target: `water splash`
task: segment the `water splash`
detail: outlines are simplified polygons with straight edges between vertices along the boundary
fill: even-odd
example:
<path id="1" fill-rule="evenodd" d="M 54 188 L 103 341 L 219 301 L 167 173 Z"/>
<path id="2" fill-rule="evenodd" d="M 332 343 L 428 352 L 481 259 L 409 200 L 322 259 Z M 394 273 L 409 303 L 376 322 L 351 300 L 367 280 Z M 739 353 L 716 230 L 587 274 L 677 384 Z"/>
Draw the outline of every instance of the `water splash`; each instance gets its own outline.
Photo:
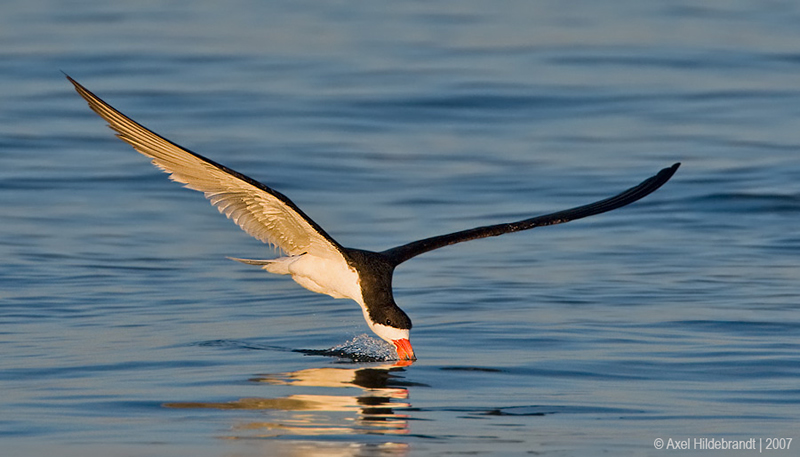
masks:
<path id="1" fill-rule="evenodd" d="M 356 362 L 380 362 L 397 360 L 397 354 L 394 347 L 382 340 L 370 336 L 366 334 L 360 334 L 346 342 L 328 349 L 320 350 L 313 350 L 301 349 L 296 351 L 309 355 L 318 355 L 343 358 Z"/>

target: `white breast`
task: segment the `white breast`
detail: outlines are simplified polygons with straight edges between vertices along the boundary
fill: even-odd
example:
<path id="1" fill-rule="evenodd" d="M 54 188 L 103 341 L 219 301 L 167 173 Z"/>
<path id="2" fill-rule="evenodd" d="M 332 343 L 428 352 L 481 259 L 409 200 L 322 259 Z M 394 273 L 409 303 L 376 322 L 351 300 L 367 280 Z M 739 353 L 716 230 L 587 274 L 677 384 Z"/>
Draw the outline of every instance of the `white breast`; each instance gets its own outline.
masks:
<path id="1" fill-rule="evenodd" d="M 264 268 L 268 271 L 279 274 L 290 274 L 296 282 L 307 289 L 317 293 L 327 294 L 335 298 L 348 298 L 357 302 L 363 307 L 363 297 L 361 291 L 360 282 L 356 271 L 343 260 L 324 258 L 306 254 L 276 259 Z"/>

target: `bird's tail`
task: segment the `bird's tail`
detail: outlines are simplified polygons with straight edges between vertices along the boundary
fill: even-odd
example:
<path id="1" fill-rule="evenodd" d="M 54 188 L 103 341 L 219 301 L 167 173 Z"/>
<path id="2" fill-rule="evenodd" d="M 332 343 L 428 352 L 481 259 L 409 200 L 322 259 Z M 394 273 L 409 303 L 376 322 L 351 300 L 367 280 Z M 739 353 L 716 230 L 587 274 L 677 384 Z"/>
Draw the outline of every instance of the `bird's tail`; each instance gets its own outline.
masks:
<path id="1" fill-rule="evenodd" d="M 292 257 L 284 257 L 273 259 L 264 260 L 252 259 L 244 259 L 231 257 L 227 257 L 232 260 L 250 265 L 260 266 L 263 269 L 271 273 L 285 275 L 292 274 L 288 267 L 297 260 L 298 256 L 294 256 Z"/>
<path id="2" fill-rule="evenodd" d="M 275 263 L 277 259 L 260 260 L 256 259 L 247 259 L 231 257 L 227 257 L 228 259 L 250 265 L 261 266 L 266 266 Z"/>

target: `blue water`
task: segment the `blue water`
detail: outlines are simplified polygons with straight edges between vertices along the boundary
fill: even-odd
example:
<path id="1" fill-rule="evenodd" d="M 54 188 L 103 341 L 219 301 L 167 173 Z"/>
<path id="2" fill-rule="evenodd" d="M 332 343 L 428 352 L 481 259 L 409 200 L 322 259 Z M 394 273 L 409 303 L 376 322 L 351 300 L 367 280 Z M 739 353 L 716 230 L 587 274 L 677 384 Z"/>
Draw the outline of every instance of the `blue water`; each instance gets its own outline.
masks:
<path id="1" fill-rule="evenodd" d="M 768 455 L 796 455 L 800 446 L 800 322 L 798 284 L 800 274 L 800 7 L 794 2 L 256 2 L 65 2 L 6 1 L 0 9 L 0 386 L 0 444 L 3 456 L 459 455 L 672 455 L 680 451 L 656 450 L 654 440 L 746 439 L 794 438 L 790 451 L 761 450 Z M 229 260 L 225 256 L 264 258 L 274 253 L 217 213 L 199 194 L 182 189 L 116 138 L 77 96 L 59 70 L 65 71 L 133 118 L 177 142 L 283 191 L 345 246 L 381 250 L 422 237 L 525 217 L 594 201 L 629 187 L 678 160 L 684 164 L 671 183 L 636 205 L 591 219 L 442 249 L 404 263 L 395 276 L 396 298 L 414 321 L 413 343 L 420 360 L 409 366 L 324 355 L 333 348 L 380 353 L 354 303 L 308 292 L 291 281 Z M 694 451 L 693 455 L 756 455 L 758 451 Z"/>

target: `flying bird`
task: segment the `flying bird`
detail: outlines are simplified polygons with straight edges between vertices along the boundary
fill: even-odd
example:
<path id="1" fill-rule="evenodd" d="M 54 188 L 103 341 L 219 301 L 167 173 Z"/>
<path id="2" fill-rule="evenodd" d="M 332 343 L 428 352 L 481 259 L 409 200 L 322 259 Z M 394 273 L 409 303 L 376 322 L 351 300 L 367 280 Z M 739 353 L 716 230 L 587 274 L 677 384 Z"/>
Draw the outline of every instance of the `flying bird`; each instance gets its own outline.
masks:
<path id="1" fill-rule="evenodd" d="M 590 204 L 514 222 L 479 227 L 415 241 L 380 252 L 348 248 L 341 245 L 285 195 L 251 178 L 180 146 L 146 128 L 118 111 L 70 77 L 66 75 L 77 91 L 88 103 L 90 108 L 106 121 L 119 138 L 150 159 L 155 166 L 170 174 L 170 179 L 183 184 L 188 188 L 202 192 L 213 205 L 250 235 L 281 250 L 285 256 L 267 260 L 233 259 L 247 264 L 259 266 L 271 273 L 287 275 L 306 289 L 338 298 L 349 298 L 358 303 L 371 330 L 382 339 L 394 345 L 400 360 L 416 360 L 410 340 L 411 319 L 395 302 L 392 291 L 393 272 L 398 265 L 418 255 L 456 243 L 562 223 L 614 210 L 632 203 L 657 190 L 673 176 L 681 163 L 676 163 L 637 185 L 617 195 Z"/>

